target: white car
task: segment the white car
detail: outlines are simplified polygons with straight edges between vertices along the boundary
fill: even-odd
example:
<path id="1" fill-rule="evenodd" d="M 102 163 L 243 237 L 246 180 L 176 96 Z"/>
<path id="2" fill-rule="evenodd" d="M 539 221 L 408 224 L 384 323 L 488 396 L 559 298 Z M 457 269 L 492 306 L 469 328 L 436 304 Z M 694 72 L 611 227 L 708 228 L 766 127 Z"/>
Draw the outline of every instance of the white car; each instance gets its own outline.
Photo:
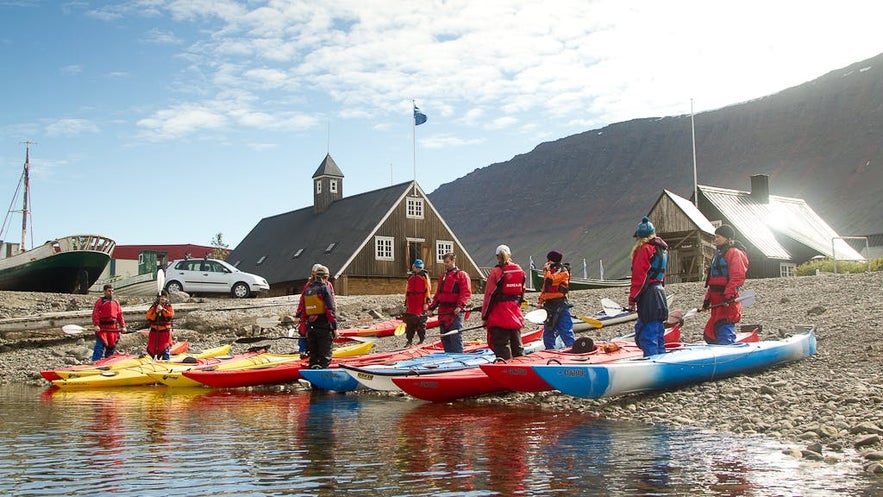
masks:
<path id="1" fill-rule="evenodd" d="M 223 260 L 203 258 L 199 259 L 190 258 L 171 262 L 165 271 L 166 277 L 165 289 L 170 292 L 177 291 L 183 291 L 189 293 L 228 293 L 235 298 L 245 298 L 260 293 L 265 293 L 269 291 L 269 285 L 265 278 L 252 274 L 243 272 Z"/>

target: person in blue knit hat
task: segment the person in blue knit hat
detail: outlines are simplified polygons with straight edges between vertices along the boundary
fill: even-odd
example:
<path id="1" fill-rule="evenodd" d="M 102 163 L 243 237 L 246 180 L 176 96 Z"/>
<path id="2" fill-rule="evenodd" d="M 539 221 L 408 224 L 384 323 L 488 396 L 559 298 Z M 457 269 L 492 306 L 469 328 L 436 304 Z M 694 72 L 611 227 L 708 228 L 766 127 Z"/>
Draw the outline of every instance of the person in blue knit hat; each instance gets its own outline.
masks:
<path id="1" fill-rule="evenodd" d="M 631 253 L 632 263 L 631 282 L 629 296 L 629 312 L 637 312 L 638 319 L 635 325 L 635 341 L 645 357 L 665 352 L 664 335 L 664 322 L 668 317 L 668 309 L 664 283 L 667 264 L 667 243 L 657 236 L 655 228 L 648 217 L 644 215 L 634 234 L 635 243 Z"/>

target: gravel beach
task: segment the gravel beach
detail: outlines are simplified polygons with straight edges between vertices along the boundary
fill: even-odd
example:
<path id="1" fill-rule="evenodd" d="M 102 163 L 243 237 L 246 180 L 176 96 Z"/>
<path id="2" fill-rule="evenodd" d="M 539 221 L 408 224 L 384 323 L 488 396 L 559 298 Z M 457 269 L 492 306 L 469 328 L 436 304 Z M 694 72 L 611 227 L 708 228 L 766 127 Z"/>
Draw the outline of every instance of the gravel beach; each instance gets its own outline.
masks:
<path id="1" fill-rule="evenodd" d="M 742 434 L 763 434 L 791 445 L 794 457 L 835 462 L 853 453 L 862 458 L 865 471 L 883 476 L 883 341 L 883 272 L 856 274 L 828 274 L 797 278 L 749 280 L 743 288 L 756 291 L 756 302 L 743 310 L 743 324 L 762 324 L 761 340 L 777 339 L 793 333 L 796 325 L 806 324 L 815 326 L 819 352 L 811 358 L 755 374 L 696 385 L 674 391 L 637 394 L 598 400 L 577 399 L 553 391 L 534 394 L 511 393 L 486 396 L 469 402 L 539 404 L 551 409 L 577 409 L 610 418 L 690 426 Z M 257 328 L 256 319 L 293 314 L 298 296 L 244 300 L 190 298 L 186 305 L 195 309 L 176 319 L 176 339 L 189 339 L 192 350 L 201 350 L 257 333 L 273 337 L 282 336 L 282 330 Z M 94 340 L 90 332 L 74 338 L 56 330 L 0 332 L 0 383 L 27 383 L 46 386 L 38 371 L 88 362 Z M 11 292 L 0 292 L 0 320 L 90 309 L 97 296 Z M 400 313 L 402 296 L 337 297 L 343 327 L 359 326 Z M 626 303 L 626 289 L 577 291 L 570 294 L 574 315 L 589 315 L 598 311 L 603 297 Z M 670 308 L 684 311 L 702 304 L 702 283 L 670 284 L 666 290 L 676 298 Z M 700 341 L 706 315 L 700 313 L 684 322 L 682 341 Z M 122 336 L 120 349 L 125 352 L 141 353 L 147 338 L 137 332 Z M 584 333 L 597 340 L 632 332 L 630 323 Z M 404 336 L 379 339 L 375 351 L 392 350 L 404 346 Z M 296 340 L 267 340 L 274 352 L 291 352 L 296 346 Z M 124 307 L 143 305 L 150 299 L 118 296 Z M 483 329 L 465 333 L 465 339 L 484 339 Z M 254 345 L 237 344 L 234 353 Z M 475 315 L 465 325 L 480 324 Z M 480 295 L 471 300 L 479 305 Z M 534 304 L 537 294 L 529 295 Z"/>

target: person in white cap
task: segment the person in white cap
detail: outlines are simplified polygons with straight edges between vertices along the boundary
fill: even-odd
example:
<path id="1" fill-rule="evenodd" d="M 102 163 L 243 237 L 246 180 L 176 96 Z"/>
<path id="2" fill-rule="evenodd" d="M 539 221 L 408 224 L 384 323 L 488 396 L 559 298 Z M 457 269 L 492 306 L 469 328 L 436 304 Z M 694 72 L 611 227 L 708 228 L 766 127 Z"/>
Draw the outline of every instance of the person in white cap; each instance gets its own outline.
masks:
<path id="1" fill-rule="evenodd" d="M 499 245 L 494 252 L 498 262 L 488 275 L 482 307 L 482 321 L 488 333 L 488 344 L 498 358 L 506 360 L 525 355 L 521 335 L 523 320 L 521 305 L 524 299 L 526 277 L 521 267 L 512 261 L 510 248 L 506 245 Z"/>
<path id="2" fill-rule="evenodd" d="M 306 336 L 309 353 L 309 368 L 314 369 L 323 369 L 328 367 L 332 358 L 333 341 L 337 336 L 337 329 L 336 308 L 334 294 L 326 282 L 329 276 L 329 271 L 327 267 L 321 265 L 315 268 L 315 278 L 307 287 L 303 293 L 304 313 L 306 317 Z"/>
<path id="3" fill-rule="evenodd" d="M 405 296 L 405 312 L 402 319 L 406 324 L 405 333 L 408 348 L 412 345 L 416 333 L 420 345 L 424 342 L 426 334 L 427 312 L 431 298 L 431 283 L 427 272 L 424 268 L 424 262 L 420 259 L 416 259 L 413 264 L 411 273 L 407 281 Z"/>

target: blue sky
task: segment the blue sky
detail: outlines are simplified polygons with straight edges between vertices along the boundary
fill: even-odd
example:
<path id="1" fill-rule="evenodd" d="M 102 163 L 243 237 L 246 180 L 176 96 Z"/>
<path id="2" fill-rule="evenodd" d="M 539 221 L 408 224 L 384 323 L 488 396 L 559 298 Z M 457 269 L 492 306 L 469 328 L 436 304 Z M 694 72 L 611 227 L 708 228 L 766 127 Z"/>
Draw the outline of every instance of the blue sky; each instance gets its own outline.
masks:
<path id="1" fill-rule="evenodd" d="M 634 118 L 690 113 L 691 98 L 696 113 L 771 94 L 883 52 L 879 28 L 883 4 L 875 0 L 828 2 L 745 0 L 739 2 L 586 0 L 430 1 L 135 0 L 131 1 L 0 0 L 0 55 L 4 69 L 0 131 L 0 201 L 13 199 L 25 154 L 24 139 L 38 142 L 31 148 L 32 217 L 35 243 L 73 233 L 100 233 L 122 244 L 171 243 L 208 244 L 217 232 L 234 248 L 261 218 L 308 206 L 312 201 L 310 177 L 329 150 L 344 173 L 344 195 L 352 195 L 412 179 L 415 157 L 412 99 L 428 115 L 428 122 L 416 128 L 416 177 L 427 193 L 478 168 L 526 153 L 539 143 Z M 20 217 L 0 236 L 13 242 L 20 238 Z"/>

